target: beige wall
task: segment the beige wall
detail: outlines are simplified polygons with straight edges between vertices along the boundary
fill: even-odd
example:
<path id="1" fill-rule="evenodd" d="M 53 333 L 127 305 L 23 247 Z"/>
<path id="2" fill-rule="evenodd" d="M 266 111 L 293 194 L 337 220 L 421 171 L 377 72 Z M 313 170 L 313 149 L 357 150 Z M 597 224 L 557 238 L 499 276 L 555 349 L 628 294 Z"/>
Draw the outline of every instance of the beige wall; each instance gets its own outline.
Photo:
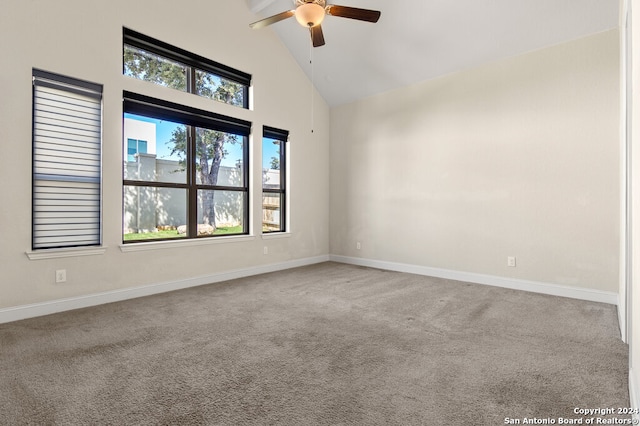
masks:
<path id="1" fill-rule="evenodd" d="M 618 32 L 611 31 L 430 81 L 329 110 L 318 94 L 315 98 L 315 132 L 311 134 L 309 81 L 271 30 L 251 31 L 247 25 L 256 18 L 237 0 L 189 1 L 197 13 L 175 13 L 175 1 L 129 2 L 118 0 L 88 4 L 82 0 L 35 1 L 8 0 L 0 17 L 0 53 L 7 64 L 0 80 L 0 142 L 11 159 L 0 170 L 0 225 L 2 229 L 0 295 L 1 308 L 172 281 L 298 259 L 335 254 L 617 292 L 619 247 Z M 126 253 L 120 251 L 122 222 L 122 90 L 161 97 L 166 89 L 122 76 L 122 26 L 133 29 L 253 74 L 253 110 L 245 111 L 175 91 L 175 101 L 252 121 L 257 138 L 263 124 L 291 130 L 291 237 L 264 241 L 259 234 L 260 208 L 251 212 L 256 238 L 237 242 Z M 40 260 L 28 260 L 31 234 L 31 71 L 34 67 L 104 84 L 104 255 Z M 260 206 L 261 143 L 253 140 L 252 205 Z M 68 283 L 54 284 L 54 270 L 67 269 Z M 506 256 L 517 256 L 517 268 L 506 267 Z M 269 245 L 269 255 L 262 255 L 264 246 Z"/>
<path id="2" fill-rule="evenodd" d="M 315 134 L 310 133 L 310 82 L 271 30 L 252 31 L 247 24 L 257 19 L 248 11 L 244 2 L 236 0 L 190 1 L 179 2 L 164 0 L 144 1 L 24 0 L 5 0 L 0 18 L 0 55 L 4 64 L 0 81 L 0 143 L 6 158 L 0 171 L 0 258 L 2 274 L 0 278 L 0 308 L 17 306 L 157 283 L 177 281 L 256 266 L 328 255 L 328 209 L 329 109 L 319 95 L 315 96 Z M 122 216 L 122 90 L 158 97 L 164 96 L 168 89 L 122 76 L 122 26 L 130 28 L 249 73 L 253 75 L 253 110 L 247 111 L 175 91 L 170 92 L 174 101 L 251 121 L 253 125 L 252 156 L 252 218 L 256 238 L 235 242 L 189 246 L 131 253 L 121 252 Z M 104 114 L 103 133 L 104 169 L 103 202 L 105 254 L 31 261 L 25 253 L 31 248 L 31 71 L 32 67 L 104 84 Z M 264 241 L 259 234 L 261 219 L 261 134 L 262 124 L 290 130 L 291 202 L 291 237 Z M 68 282 L 54 284 L 55 269 L 66 269 Z M 264 245 L 269 245 L 269 255 L 262 254 Z"/>
<path id="3" fill-rule="evenodd" d="M 619 230 L 619 47 L 617 29 L 355 102 L 331 109 L 331 254 L 341 255 L 614 292 L 618 293 Z M 517 268 L 507 267 L 507 256 L 517 256 Z M 355 250 L 358 240 L 363 248 Z"/>

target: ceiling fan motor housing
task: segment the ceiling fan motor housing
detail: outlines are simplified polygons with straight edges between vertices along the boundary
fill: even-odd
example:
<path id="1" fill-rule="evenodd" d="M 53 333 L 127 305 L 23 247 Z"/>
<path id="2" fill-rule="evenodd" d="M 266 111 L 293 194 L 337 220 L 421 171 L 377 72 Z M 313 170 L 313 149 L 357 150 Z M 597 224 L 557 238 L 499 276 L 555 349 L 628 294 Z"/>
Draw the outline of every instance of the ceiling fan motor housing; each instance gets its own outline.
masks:
<path id="1" fill-rule="evenodd" d="M 300 24 L 307 27 L 315 27 L 321 24 L 325 15 L 326 0 L 296 0 L 296 4 L 295 17 Z"/>

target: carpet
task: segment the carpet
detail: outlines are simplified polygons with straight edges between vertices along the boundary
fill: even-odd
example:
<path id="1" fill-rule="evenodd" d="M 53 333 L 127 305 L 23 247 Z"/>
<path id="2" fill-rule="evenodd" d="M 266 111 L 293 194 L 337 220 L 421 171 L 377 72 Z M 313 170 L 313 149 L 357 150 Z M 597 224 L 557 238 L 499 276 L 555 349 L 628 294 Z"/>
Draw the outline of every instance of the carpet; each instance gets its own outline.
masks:
<path id="1" fill-rule="evenodd" d="M 615 306 L 428 277 L 329 262 L 0 325 L 0 424 L 74 425 L 103 424 L 166 425 L 498 425 L 516 419 L 588 418 L 575 412 L 575 408 L 628 407 L 628 347 L 620 340 Z"/>

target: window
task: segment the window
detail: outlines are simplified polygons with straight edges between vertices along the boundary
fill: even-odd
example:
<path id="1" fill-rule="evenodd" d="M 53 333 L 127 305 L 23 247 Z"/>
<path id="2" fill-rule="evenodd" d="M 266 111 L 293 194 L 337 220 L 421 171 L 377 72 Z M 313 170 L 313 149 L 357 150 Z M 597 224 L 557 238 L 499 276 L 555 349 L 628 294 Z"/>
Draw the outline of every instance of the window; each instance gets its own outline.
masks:
<path id="1" fill-rule="evenodd" d="M 245 108 L 249 107 L 249 88 L 251 81 L 251 75 L 205 58 L 126 28 L 123 28 L 123 41 L 124 75 L 194 94 L 225 103 Z"/>
<path id="2" fill-rule="evenodd" d="M 32 250 L 43 249 L 101 245 L 101 142 L 102 86 L 39 70 L 33 69 L 33 185 Z"/>
<path id="3" fill-rule="evenodd" d="M 286 191 L 286 143 L 288 139 L 288 131 L 281 130 L 265 126 L 263 129 L 263 141 L 262 150 L 263 154 L 262 171 L 263 202 L 262 229 L 264 233 L 277 232 L 282 232 L 286 231 L 285 223 Z"/>
<path id="4" fill-rule="evenodd" d="M 248 169 L 249 165 L 248 148 L 249 122 L 125 91 L 124 95 L 123 178 L 124 193 L 123 198 L 123 241 L 128 242 L 149 240 L 205 237 L 248 233 L 249 193 Z M 146 155 L 138 151 L 136 162 L 129 159 L 129 142 L 133 141 L 146 141 Z"/>
<path id="5" fill-rule="evenodd" d="M 138 154 L 147 154 L 147 141 L 129 138 L 127 141 L 127 155 L 128 161 L 132 162 L 136 161 Z"/>

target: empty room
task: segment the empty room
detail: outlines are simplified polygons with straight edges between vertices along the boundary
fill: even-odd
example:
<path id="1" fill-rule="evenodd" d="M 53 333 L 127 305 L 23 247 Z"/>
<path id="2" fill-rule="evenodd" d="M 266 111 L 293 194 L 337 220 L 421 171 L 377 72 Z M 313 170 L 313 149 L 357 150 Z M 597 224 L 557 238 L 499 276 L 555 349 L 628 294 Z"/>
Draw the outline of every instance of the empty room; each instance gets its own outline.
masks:
<path id="1" fill-rule="evenodd" d="M 215 0 L 155 1 L 5 0 L 0 18 L 0 54 L 5 63 L 0 78 L 0 142 L 7 153 L 0 169 L 0 416 L 2 424 L 437 425 L 556 424 L 640 424 L 640 300 L 638 251 L 640 246 L 640 90 L 640 6 L 635 0 L 431 0 Z"/>

